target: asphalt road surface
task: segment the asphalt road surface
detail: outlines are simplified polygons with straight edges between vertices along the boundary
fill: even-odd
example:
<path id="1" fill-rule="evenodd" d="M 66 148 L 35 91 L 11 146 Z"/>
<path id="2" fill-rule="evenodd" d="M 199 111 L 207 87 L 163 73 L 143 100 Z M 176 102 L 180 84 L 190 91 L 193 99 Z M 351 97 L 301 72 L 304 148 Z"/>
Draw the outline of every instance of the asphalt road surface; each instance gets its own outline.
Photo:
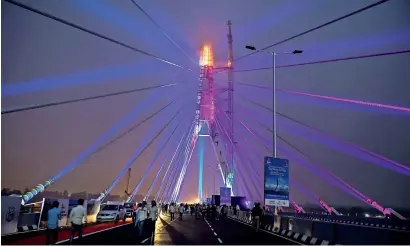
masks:
<path id="1" fill-rule="evenodd" d="M 254 228 L 247 224 L 228 218 L 222 218 L 219 220 L 207 219 L 208 223 L 208 227 L 215 232 L 222 243 L 220 244 L 235 245 L 299 245 L 299 243 L 274 234 L 260 230 L 259 232 L 256 232 L 255 228 Z"/>
<path id="2" fill-rule="evenodd" d="M 171 222 L 169 216 L 161 216 L 157 222 L 154 237 L 151 236 L 149 231 L 145 232 L 143 237 L 137 237 L 136 230 L 132 224 L 125 225 L 116 228 L 86 236 L 81 241 L 74 240 L 73 244 L 112 245 L 135 245 L 139 244 L 146 245 L 216 245 L 220 244 L 235 245 L 294 245 L 299 244 L 285 238 L 263 231 L 255 232 L 255 229 L 248 225 L 228 218 L 221 218 L 220 220 L 206 219 L 202 218 L 198 220 L 188 214 L 184 214 L 182 222 L 177 218 Z M 68 244 L 67 241 L 61 244 Z"/>

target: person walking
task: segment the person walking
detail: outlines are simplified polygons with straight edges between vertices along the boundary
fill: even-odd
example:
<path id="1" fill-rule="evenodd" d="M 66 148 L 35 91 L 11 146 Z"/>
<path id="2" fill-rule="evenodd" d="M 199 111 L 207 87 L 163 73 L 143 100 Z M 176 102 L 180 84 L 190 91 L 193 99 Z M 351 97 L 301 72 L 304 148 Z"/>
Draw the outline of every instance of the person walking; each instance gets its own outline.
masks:
<path id="1" fill-rule="evenodd" d="M 260 205 L 259 203 L 255 203 L 255 207 L 252 209 L 251 214 L 252 217 L 255 224 L 256 230 L 257 233 L 259 231 L 260 223 L 260 216 L 262 215 L 263 211 L 260 207 Z"/>
<path id="2" fill-rule="evenodd" d="M 194 205 L 191 205 L 190 207 L 190 211 L 191 217 L 194 215 L 195 209 Z"/>
<path id="3" fill-rule="evenodd" d="M 221 207 L 218 205 L 216 208 L 216 220 L 219 220 L 221 212 Z"/>
<path id="4" fill-rule="evenodd" d="M 58 240 L 58 236 L 59 222 L 61 219 L 61 214 L 59 208 L 59 203 L 58 201 L 54 201 L 50 209 L 47 213 L 47 220 L 46 241 L 46 245 L 50 245 L 50 241 L 51 243 L 52 244 L 56 244 Z"/>
<path id="5" fill-rule="evenodd" d="M 158 208 L 155 201 L 153 200 L 151 203 L 151 207 L 148 209 L 150 210 L 149 215 L 149 223 L 151 224 L 150 229 L 151 227 L 151 235 L 154 235 L 155 233 L 155 227 L 158 216 Z"/>
<path id="6" fill-rule="evenodd" d="M 199 204 L 196 204 L 195 207 L 195 217 L 197 220 L 200 219 L 200 209 L 201 209 Z"/>
<path id="7" fill-rule="evenodd" d="M 174 203 L 171 203 L 169 207 L 170 217 L 171 217 L 170 220 L 173 221 L 174 219 L 175 207 Z"/>
<path id="8" fill-rule="evenodd" d="M 235 208 L 236 218 L 240 217 L 239 216 L 240 210 L 241 212 L 240 207 L 238 203 Z"/>
<path id="9" fill-rule="evenodd" d="M 76 233 L 78 234 L 78 238 L 79 242 L 82 238 L 83 231 L 83 220 L 85 225 L 87 222 L 86 210 L 83 206 L 84 202 L 83 198 L 78 200 L 78 205 L 74 208 L 71 211 L 69 217 L 72 226 L 71 231 L 70 243 L 71 245 L 73 241 Z"/>
<path id="10" fill-rule="evenodd" d="M 185 208 L 183 204 L 181 202 L 181 204 L 179 208 L 179 220 L 181 220 L 182 222 L 183 218 L 183 213 L 185 212 Z"/>
<path id="11" fill-rule="evenodd" d="M 212 219 L 216 219 L 216 206 L 213 204 L 211 208 L 211 213 Z"/>
<path id="12" fill-rule="evenodd" d="M 139 237 L 143 236 L 144 225 L 145 221 L 147 218 L 147 208 L 146 208 L 144 203 L 139 203 L 136 212 L 136 220 L 135 227 L 137 230 L 137 236 Z"/>
<path id="13" fill-rule="evenodd" d="M 135 224 L 136 223 L 136 219 L 137 215 L 136 216 L 136 211 L 138 207 L 138 204 L 135 203 L 133 207 L 132 216 L 132 223 Z"/>

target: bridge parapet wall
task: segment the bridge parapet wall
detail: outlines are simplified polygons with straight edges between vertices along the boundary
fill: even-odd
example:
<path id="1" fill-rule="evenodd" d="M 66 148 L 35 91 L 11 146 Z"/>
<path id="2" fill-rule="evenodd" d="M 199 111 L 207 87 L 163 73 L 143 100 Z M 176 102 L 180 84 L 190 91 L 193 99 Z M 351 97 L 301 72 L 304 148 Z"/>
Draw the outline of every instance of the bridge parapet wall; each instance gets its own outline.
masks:
<path id="1" fill-rule="evenodd" d="M 383 244 L 387 245 L 396 244 L 410 244 L 410 232 L 405 221 L 394 224 L 398 221 L 391 221 L 387 219 L 376 219 L 362 221 L 352 217 L 344 216 L 313 217 L 309 215 L 296 215 L 289 213 L 282 213 L 279 215 L 265 215 L 262 220 L 262 227 L 271 228 L 271 232 L 280 231 L 289 231 L 306 236 L 309 238 L 315 238 L 337 244 L 350 245 Z M 251 221 L 251 215 L 249 211 L 238 211 L 235 217 L 232 210 L 229 213 L 229 215 L 241 221 Z M 383 228 L 381 222 L 388 222 L 388 225 L 384 224 Z M 346 221 L 354 221 L 349 223 Z"/>

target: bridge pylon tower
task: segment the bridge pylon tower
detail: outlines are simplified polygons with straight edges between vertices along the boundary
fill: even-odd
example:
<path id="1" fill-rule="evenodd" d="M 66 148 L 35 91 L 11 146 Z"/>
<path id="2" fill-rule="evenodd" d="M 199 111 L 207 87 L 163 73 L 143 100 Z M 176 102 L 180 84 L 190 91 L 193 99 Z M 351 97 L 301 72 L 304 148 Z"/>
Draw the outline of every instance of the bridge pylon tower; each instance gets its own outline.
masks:
<path id="1" fill-rule="evenodd" d="M 235 143 L 236 145 L 234 134 L 234 99 L 233 68 L 233 50 L 232 43 L 233 45 L 232 30 L 232 22 L 229 20 L 227 23 L 228 28 L 228 32 L 227 36 L 228 40 L 228 64 L 227 62 L 228 68 L 228 110 L 227 112 L 230 119 L 230 127 L 229 131 L 231 142 L 229 148 L 230 162 L 228 166 L 229 172 L 227 175 L 227 186 L 232 188 L 234 179 L 234 163 Z"/>

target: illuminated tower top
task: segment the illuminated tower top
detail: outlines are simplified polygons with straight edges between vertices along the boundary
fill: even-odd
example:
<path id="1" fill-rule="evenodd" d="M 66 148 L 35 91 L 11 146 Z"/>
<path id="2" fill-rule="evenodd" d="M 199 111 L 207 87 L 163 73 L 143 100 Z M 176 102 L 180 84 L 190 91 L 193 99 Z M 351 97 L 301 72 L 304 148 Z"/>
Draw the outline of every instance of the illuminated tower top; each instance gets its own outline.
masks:
<path id="1" fill-rule="evenodd" d="M 213 54 L 211 46 L 207 45 L 205 45 L 201 47 L 200 64 L 200 66 L 208 66 L 213 67 L 214 65 L 214 61 Z"/>

